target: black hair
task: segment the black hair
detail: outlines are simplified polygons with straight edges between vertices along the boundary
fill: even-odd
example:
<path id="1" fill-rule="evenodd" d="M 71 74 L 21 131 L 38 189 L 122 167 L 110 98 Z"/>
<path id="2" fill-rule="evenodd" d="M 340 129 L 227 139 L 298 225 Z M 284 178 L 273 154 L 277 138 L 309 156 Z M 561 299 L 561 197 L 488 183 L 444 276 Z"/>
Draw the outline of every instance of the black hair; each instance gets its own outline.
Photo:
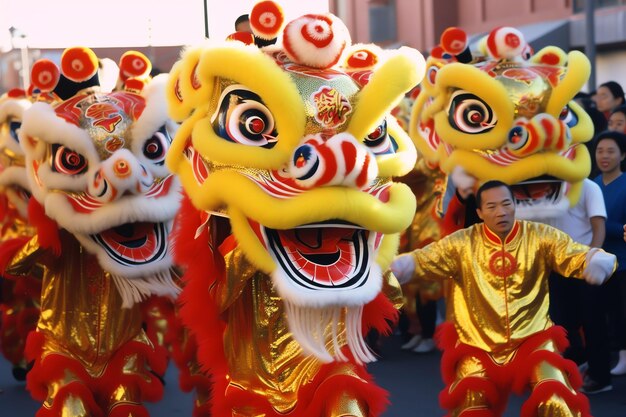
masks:
<path id="1" fill-rule="evenodd" d="M 502 181 L 496 180 L 490 180 L 481 185 L 478 189 L 475 195 L 477 208 L 481 208 L 482 202 L 482 193 L 487 190 L 500 187 L 505 187 L 509 192 L 513 201 L 513 192 L 510 186 Z"/>
<path id="2" fill-rule="evenodd" d="M 238 17 L 235 22 L 235 30 L 237 30 L 237 26 L 241 23 L 248 21 L 249 21 L 249 15 L 247 14 L 243 14 Z"/>
<path id="3" fill-rule="evenodd" d="M 615 113 L 621 113 L 625 115 L 626 117 L 626 105 L 621 105 L 615 108 L 611 111 L 611 115 Z"/>
<path id="4" fill-rule="evenodd" d="M 604 87 L 608 89 L 611 93 L 614 98 L 620 98 L 622 102 L 621 104 L 626 104 L 626 99 L 624 93 L 624 91 L 621 85 L 615 81 L 609 81 L 600 85 L 599 87 Z"/>
<path id="5" fill-rule="evenodd" d="M 622 154 L 626 153 L 626 134 L 617 131 L 613 131 L 605 130 L 599 134 L 596 138 L 595 143 L 597 147 L 601 140 L 610 139 L 615 141 L 620 150 Z"/>

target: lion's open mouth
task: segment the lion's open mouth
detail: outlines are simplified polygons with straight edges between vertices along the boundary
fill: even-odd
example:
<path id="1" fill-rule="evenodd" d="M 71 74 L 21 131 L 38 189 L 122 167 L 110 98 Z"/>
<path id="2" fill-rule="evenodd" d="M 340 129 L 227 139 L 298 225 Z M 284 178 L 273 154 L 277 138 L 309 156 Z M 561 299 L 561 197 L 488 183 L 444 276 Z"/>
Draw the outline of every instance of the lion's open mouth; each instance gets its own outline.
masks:
<path id="1" fill-rule="evenodd" d="M 263 228 L 267 239 L 268 249 L 289 278 L 299 285 L 311 289 L 348 289 L 360 287 L 367 281 L 374 249 L 380 242 L 380 234 L 368 231 L 355 225 L 339 221 L 311 224 L 288 230 L 278 230 Z"/>
<path id="2" fill-rule="evenodd" d="M 128 223 L 111 228 L 97 234 L 91 235 L 91 238 L 102 247 L 111 258 L 118 263 L 127 266 L 132 266 L 143 265 L 160 260 L 167 254 L 167 238 L 166 227 L 164 223 L 141 222 L 135 223 Z"/>
<path id="3" fill-rule="evenodd" d="M 556 204 L 563 196 L 564 181 L 551 176 L 541 176 L 524 181 L 511 186 L 516 204 L 521 207 L 525 207 L 550 204 Z"/>

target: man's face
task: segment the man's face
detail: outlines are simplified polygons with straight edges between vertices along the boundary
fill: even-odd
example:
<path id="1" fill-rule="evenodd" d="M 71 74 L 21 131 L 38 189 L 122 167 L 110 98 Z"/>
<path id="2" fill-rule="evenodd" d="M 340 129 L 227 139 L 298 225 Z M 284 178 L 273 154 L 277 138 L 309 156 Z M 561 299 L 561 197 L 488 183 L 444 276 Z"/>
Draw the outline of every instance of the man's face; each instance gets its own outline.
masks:
<path id="1" fill-rule="evenodd" d="M 481 205 L 477 210 L 478 215 L 484 222 L 487 227 L 501 238 L 504 239 L 511 230 L 514 224 L 515 212 L 515 205 L 510 192 L 506 187 L 500 186 L 483 191 L 481 197 Z"/>
<path id="2" fill-rule="evenodd" d="M 250 22 L 246 20 L 241 22 L 236 25 L 236 31 L 239 32 L 243 32 L 252 33 L 251 27 L 250 26 Z"/>

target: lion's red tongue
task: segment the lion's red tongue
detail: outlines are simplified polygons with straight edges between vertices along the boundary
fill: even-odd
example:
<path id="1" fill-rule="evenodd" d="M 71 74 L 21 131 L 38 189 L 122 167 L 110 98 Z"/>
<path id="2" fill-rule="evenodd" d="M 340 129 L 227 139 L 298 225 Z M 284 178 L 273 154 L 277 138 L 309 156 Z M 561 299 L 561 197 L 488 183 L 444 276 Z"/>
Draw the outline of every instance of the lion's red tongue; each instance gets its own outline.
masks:
<path id="1" fill-rule="evenodd" d="M 532 199 L 537 200 L 545 197 L 551 194 L 555 191 L 556 184 L 549 182 L 539 182 L 537 183 L 532 183 L 520 185 L 517 185 L 513 187 L 515 197 L 519 200 L 523 200 Z"/>
<path id="2" fill-rule="evenodd" d="M 286 240 L 301 253 L 305 254 L 312 253 L 329 253 L 337 251 L 340 245 L 341 241 L 350 241 L 356 229 L 348 228 L 330 228 L 300 228 L 283 231 L 281 233 L 281 240 Z"/>
<path id="3" fill-rule="evenodd" d="M 102 232 L 101 235 L 108 240 L 113 240 L 121 243 L 126 242 L 134 241 L 145 238 L 148 234 L 152 233 L 154 223 L 144 222 L 138 223 L 131 223 L 112 228 Z"/>

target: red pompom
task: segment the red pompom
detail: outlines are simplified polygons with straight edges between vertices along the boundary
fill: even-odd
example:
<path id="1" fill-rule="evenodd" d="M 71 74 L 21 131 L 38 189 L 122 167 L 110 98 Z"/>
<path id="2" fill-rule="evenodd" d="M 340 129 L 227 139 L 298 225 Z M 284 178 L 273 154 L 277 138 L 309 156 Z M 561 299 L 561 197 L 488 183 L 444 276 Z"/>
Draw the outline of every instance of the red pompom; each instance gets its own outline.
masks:
<path id="1" fill-rule="evenodd" d="M 31 82 L 34 87 L 39 89 L 42 92 L 50 92 L 54 90 L 60 78 L 60 72 L 58 67 L 51 61 L 47 59 L 40 59 L 34 63 L 31 72 Z"/>
<path id="2" fill-rule="evenodd" d="M 136 78 L 140 78 L 147 77 L 152 69 L 152 65 L 149 59 L 143 54 L 137 51 L 127 51 L 121 56 L 119 63 L 119 76 L 122 81 L 135 77 Z"/>
<path id="3" fill-rule="evenodd" d="M 91 49 L 83 47 L 72 47 L 74 48 L 69 48 L 64 51 L 61 58 L 61 69 L 64 76 L 75 82 L 80 82 L 88 80 L 95 75 L 98 69 L 98 59 L 94 52 Z"/>
<path id="4" fill-rule="evenodd" d="M 250 14 L 250 26 L 255 36 L 267 40 L 276 38 L 282 28 L 284 21 L 284 15 L 281 7 L 276 3 L 270 0 L 266 0 L 258 3 L 254 6 Z"/>
<path id="5" fill-rule="evenodd" d="M 359 49 L 351 53 L 346 61 L 348 67 L 353 68 L 369 68 L 375 65 L 379 62 L 378 56 L 373 52 L 369 50 L 365 49 Z"/>
<path id="6" fill-rule="evenodd" d="M 441 47 L 447 52 L 454 55 L 457 55 L 464 51 L 467 46 L 467 34 L 462 29 L 455 27 L 450 27 L 443 32 L 441 36 Z"/>

